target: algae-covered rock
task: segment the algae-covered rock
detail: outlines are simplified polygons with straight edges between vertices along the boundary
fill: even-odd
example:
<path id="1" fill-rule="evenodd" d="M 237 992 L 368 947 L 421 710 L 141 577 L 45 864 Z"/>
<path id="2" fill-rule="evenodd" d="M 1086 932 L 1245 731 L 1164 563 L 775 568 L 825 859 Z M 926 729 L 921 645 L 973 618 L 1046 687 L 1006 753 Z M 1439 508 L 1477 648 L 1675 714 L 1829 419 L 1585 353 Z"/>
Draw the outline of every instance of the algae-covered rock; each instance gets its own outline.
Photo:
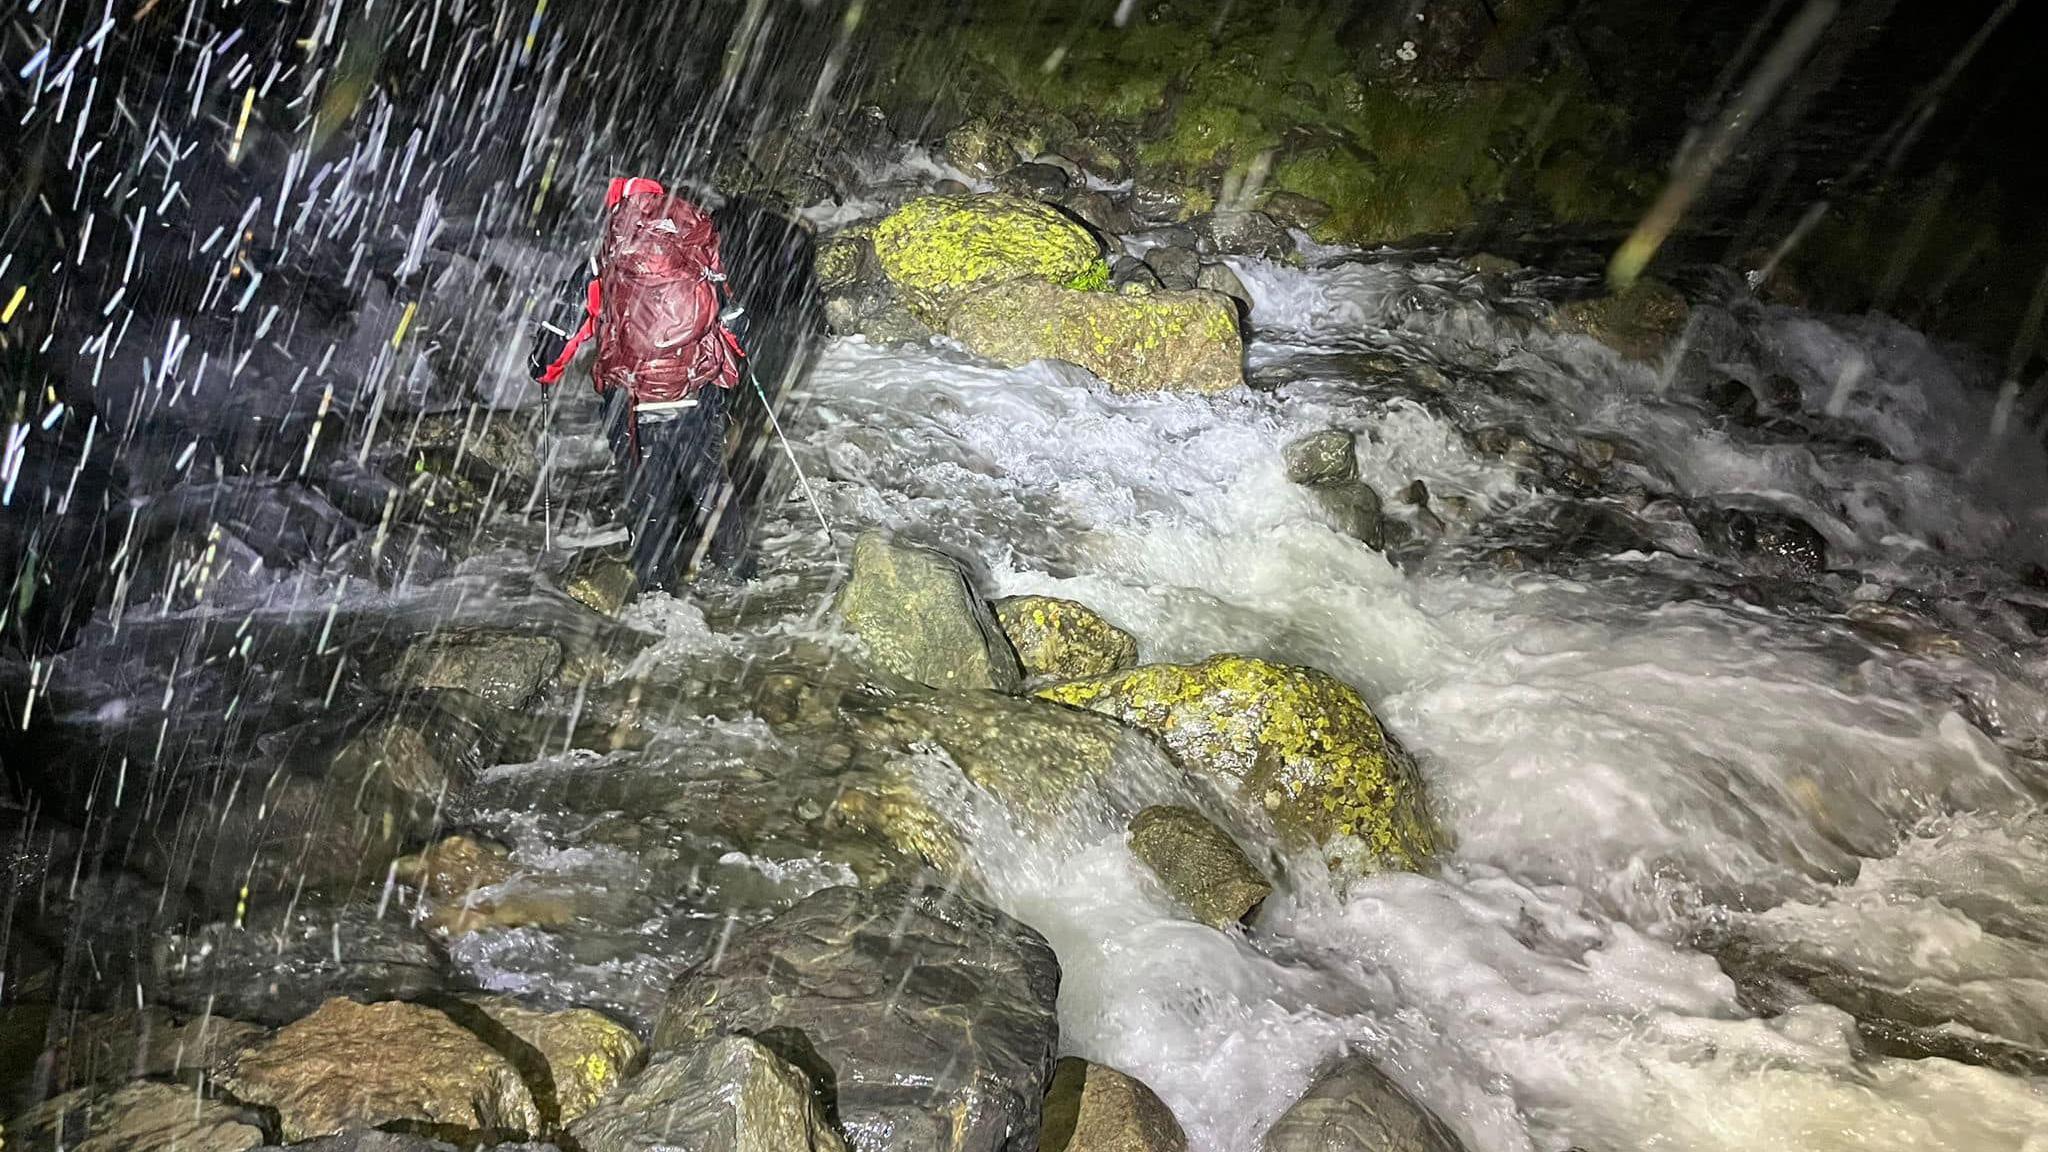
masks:
<path id="1" fill-rule="evenodd" d="M 1185 1152 L 1188 1146 L 1185 1134 L 1169 1108 L 1147 1085 L 1117 1070 L 1074 1057 L 1060 1058 L 1045 1102 L 1044 1126 L 1039 1145 L 1041 1152 Z"/>
<path id="2" fill-rule="evenodd" d="M 937 688 L 1016 690 L 1022 685 L 1022 673 L 1015 655 L 986 604 L 970 585 L 966 574 L 955 560 L 933 550 L 892 543 L 872 530 L 856 540 L 849 579 L 838 595 L 837 607 L 846 624 L 862 639 L 877 665 L 891 673 Z"/>
<path id="3" fill-rule="evenodd" d="M 1070 600 L 1034 595 L 1000 599 L 993 604 L 999 622 L 1028 674 L 1067 679 L 1102 675 L 1132 667 L 1137 663 L 1136 639 L 1082 604 Z"/>
<path id="4" fill-rule="evenodd" d="M 1114 716 L 1149 731 L 1187 767 L 1236 786 L 1239 795 L 1264 807 L 1284 836 L 1321 845 L 1333 862 L 1359 869 L 1416 868 L 1436 850 L 1441 835 L 1431 818 L 1412 759 L 1383 728 L 1356 690 L 1321 671 L 1224 654 L 1195 665 L 1148 665 L 1123 673 L 1050 686 L 1037 693 L 1044 698 Z"/>
<path id="5" fill-rule="evenodd" d="M 517 874 L 518 868 L 509 858 L 509 851 L 500 845 L 458 834 L 446 837 L 417 854 L 403 857 L 393 862 L 392 871 L 397 880 L 433 897 L 455 896 L 506 882 Z"/>
<path id="6" fill-rule="evenodd" d="M 221 1101 L 208 1098 L 183 1085 L 136 1080 L 114 1089 L 86 1088 L 56 1096 L 6 1123 L 5 1142 L 8 1148 L 37 1152 L 62 1149 L 66 1152 L 243 1152 L 265 1143 L 259 1117 Z"/>
<path id="7" fill-rule="evenodd" d="M 1140 811 L 1128 828 L 1131 851 L 1156 874 L 1170 894 L 1205 924 L 1221 929 L 1240 921 L 1271 893 L 1271 886 L 1257 871 L 1229 835 L 1192 809 L 1178 806 L 1153 806 Z"/>
<path id="8" fill-rule="evenodd" d="M 1015 367 L 1040 359 L 1062 360 L 1087 369 L 1120 393 L 1172 391 L 1219 393 L 1244 384 L 1243 349 L 1235 304 L 1226 297 L 1202 291 L 1126 295 L 1072 291 L 1041 282 L 1020 281 L 982 290 L 958 301 L 947 319 L 947 333 L 981 356 Z"/>
<path id="9" fill-rule="evenodd" d="M 652 1067 L 571 1126 L 571 1133 L 582 1152 L 658 1152 L 669 1149 L 727 1152 L 842 1152 L 844 1145 L 827 1121 L 805 1075 L 759 1042 L 743 1036 L 720 1036 L 687 1046 Z"/>
<path id="10" fill-rule="evenodd" d="M 1275 1122 L 1263 1141 L 1264 1152 L 1463 1152 L 1463 1146 L 1445 1126 L 1365 1058 L 1350 1056 L 1339 1059 L 1319 1073 L 1306 1093 Z"/>
<path id="11" fill-rule="evenodd" d="M 1647 361 L 1660 358 L 1685 327 L 1690 309 L 1682 295 L 1660 282 L 1645 277 L 1624 291 L 1599 298 L 1572 302 L 1559 307 L 1553 320 L 1560 329 L 1590 336 L 1628 358 Z"/>
<path id="12" fill-rule="evenodd" d="M 925 197 L 909 202 L 876 226 L 871 240 L 880 266 L 902 293 L 912 312 L 936 327 L 956 300 L 975 290 L 1020 279 L 1033 279 L 1086 292 L 1106 287 L 1110 276 L 1095 238 L 1084 227 L 1048 205 L 1010 194 L 975 196 Z"/>
<path id="13" fill-rule="evenodd" d="M 525 1007 L 506 996 L 481 996 L 466 1001 L 459 1010 L 474 1009 L 538 1055 L 540 1067 L 525 1069 L 530 1084 L 544 1082 L 552 1088 L 552 1101 L 541 1101 L 543 1114 L 553 1123 L 569 1123 L 589 1112 L 609 1092 L 639 1069 L 644 1053 L 640 1042 L 629 1029 L 588 1008 L 546 1013 Z M 474 1020 L 462 1020 L 474 1031 L 487 1036 L 490 1031 Z"/>
<path id="14" fill-rule="evenodd" d="M 312 1014 L 283 1028 L 267 1043 L 241 1055 L 221 1083 L 240 1100 L 275 1110 L 286 1142 L 400 1122 L 443 1126 L 464 1131 L 538 1133 L 543 1119 L 518 1070 L 499 1053 L 437 1009 L 395 1002 L 366 1005 L 334 998 Z"/>

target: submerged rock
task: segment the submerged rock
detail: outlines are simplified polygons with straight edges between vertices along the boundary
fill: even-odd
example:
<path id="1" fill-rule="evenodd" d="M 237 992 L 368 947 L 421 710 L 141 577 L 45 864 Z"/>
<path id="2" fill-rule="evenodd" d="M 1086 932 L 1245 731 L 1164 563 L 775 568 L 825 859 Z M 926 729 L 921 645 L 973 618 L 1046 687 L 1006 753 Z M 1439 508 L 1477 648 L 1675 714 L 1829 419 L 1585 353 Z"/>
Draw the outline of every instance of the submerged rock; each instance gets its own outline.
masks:
<path id="1" fill-rule="evenodd" d="M 927 323 L 940 324 L 957 301 L 973 291 L 1024 278 L 1086 292 L 1106 287 L 1110 279 L 1097 242 L 1087 229 L 1046 204 L 1004 193 L 982 196 L 926 197 L 908 203 L 877 225 L 872 236 L 880 267 L 903 294 L 912 312 Z"/>
<path id="2" fill-rule="evenodd" d="M 581 1152 L 661 1152 L 670 1148 L 692 1152 L 840 1152 L 845 1146 L 826 1121 L 805 1075 L 752 1038 L 730 1035 L 686 1045 L 607 1097 L 603 1103 L 570 1127 Z"/>
<path id="3" fill-rule="evenodd" d="M 1268 811 L 1283 836 L 1320 845 L 1333 862 L 1364 870 L 1417 868 L 1436 850 L 1441 835 L 1431 818 L 1412 759 L 1382 727 L 1358 692 L 1323 672 L 1225 654 L 1196 665 L 1148 665 L 1120 674 L 1054 685 L 1038 692 L 1046 699 L 1107 714 L 1148 730 L 1189 769 L 1234 786 L 1243 799 Z"/>
<path id="4" fill-rule="evenodd" d="M 762 926 L 737 932 L 717 960 L 682 977 L 670 996 L 654 1038 L 657 1053 L 680 1053 L 720 1033 L 747 1033 L 803 1071 L 824 1091 L 850 1146 L 858 1152 L 985 1152 L 1034 1146 L 1057 1041 L 1058 963 L 1043 936 L 995 910 L 942 889 L 894 884 L 872 891 L 836 887 L 813 894 Z"/>
<path id="5" fill-rule="evenodd" d="M 1176 806 L 1152 806 L 1141 811 L 1129 824 L 1129 842 L 1133 853 L 1152 870 L 1173 897 L 1205 924 L 1221 929 L 1242 920 L 1273 891 L 1229 835 L 1193 809 Z"/>
<path id="6" fill-rule="evenodd" d="M 503 846 L 461 835 L 454 835 L 445 838 L 417 854 L 393 862 L 393 875 L 400 882 L 431 896 L 455 896 L 506 882 L 518 873 L 518 868 L 509 860 L 509 852 Z"/>
<path id="7" fill-rule="evenodd" d="M 542 1115 L 517 1069 L 500 1054 L 440 1011 L 419 1005 L 393 1002 L 366 1005 L 334 998 L 307 1017 L 283 1028 L 268 1043 L 243 1054 L 221 1081 L 238 1099 L 275 1110 L 286 1142 L 401 1122 L 443 1126 L 464 1132 L 533 1134 L 541 1130 Z"/>
<path id="8" fill-rule="evenodd" d="M 1076 291 L 1036 281 L 1016 281 L 977 292 L 958 300 L 947 318 L 945 331 L 977 354 L 1013 367 L 1041 359 L 1062 360 L 1085 368 L 1120 393 L 1175 391 L 1217 393 L 1244 384 L 1243 347 L 1235 304 L 1226 297 L 1203 291 L 1127 295 Z"/>
<path id="9" fill-rule="evenodd" d="M 1385 545 L 1385 521 L 1382 503 L 1377 492 L 1362 480 L 1353 480 L 1327 485 L 1313 489 L 1315 497 L 1336 530 L 1378 551 Z M 1429 515 L 1426 508 L 1422 515 Z"/>
<path id="10" fill-rule="evenodd" d="M 1705 508 L 1694 511 L 1693 517 L 1705 544 L 1757 564 L 1769 574 L 1816 576 L 1828 569 L 1826 539 L 1808 523 L 1793 514 L 1773 510 L 1733 508 Z"/>
<path id="11" fill-rule="evenodd" d="M 1138 651 L 1135 638 L 1080 603 L 1059 598 L 1031 595 L 996 600 L 993 605 L 998 621 L 1028 674 L 1066 679 L 1102 675 L 1136 666 Z"/>
<path id="12" fill-rule="evenodd" d="M 1329 428 L 1290 442 L 1283 450 L 1283 461 L 1288 479 L 1295 484 L 1312 487 L 1337 484 L 1356 479 L 1359 473 L 1354 435 L 1341 429 Z"/>
<path id="13" fill-rule="evenodd" d="M 1684 297 L 1662 283 L 1646 278 L 1639 280 L 1623 292 L 1599 298 L 1568 303 L 1557 310 L 1554 321 L 1561 330 L 1588 335 L 1626 357 L 1644 361 L 1660 359 L 1687 324 L 1689 309 Z"/>
<path id="14" fill-rule="evenodd" d="M 894 543 L 872 530 L 856 540 L 849 578 L 836 599 L 843 620 L 865 644 L 876 664 L 890 673 L 937 688 L 1015 691 L 1022 685 L 1022 669 L 990 610 L 971 586 L 960 563 L 934 550 Z"/>
<path id="15" fill-rule="evenodd" d="M 441 632 L 413 644 L 387 676 L 387 686 L 393 690 L 450 689 L 462 690 L 500 708 L 521 709 L 531 702 L 560 670 L 563 660 L 563 645 L 552 637 L 503 631 L 462 629 Z"/>
<path id="16" fill-rule="evenodd" d="M 184 1085 L 137 1080 L 113 1089 L 84 1088 L 52 1098 L 5 1124 L 6 1146 L 34 1152 L 241 1152 L 262 1145 L 266 1140 L 260 1118 L 243 1109 L 203 1095 Z"/>
<path id="17" fill-rule="evenodd" d="M 1165 1103 L 1145 1084 L 1117 1070 L 1073 1057 L 1059 1059 L 1044 1107 L 1044 1126 L 1039 1145 L 1041 1152 L 1184 1152 L 1189 1147 L 1183 1130 Z"/>
<path id="18" fill-rule="evenodd" d="M 1463 1152 L 1463 1146 L 1447 1127 L 1362 1056 L 1344 1056 L 1319 1073 L 1305 1094 L 1270 1128 L 1263 1142 L 1264 1152 Z"/>

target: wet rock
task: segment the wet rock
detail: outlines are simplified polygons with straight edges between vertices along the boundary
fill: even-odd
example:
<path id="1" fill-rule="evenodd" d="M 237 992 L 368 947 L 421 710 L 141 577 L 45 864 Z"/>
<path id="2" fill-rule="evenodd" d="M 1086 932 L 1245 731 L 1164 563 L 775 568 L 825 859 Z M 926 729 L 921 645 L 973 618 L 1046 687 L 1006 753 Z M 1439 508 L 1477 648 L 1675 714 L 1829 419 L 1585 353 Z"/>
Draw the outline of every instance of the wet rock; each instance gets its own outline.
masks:
<path id="1" fill-rule="evenodd" d="M 1136 221 L 1121 199 L 1109 193 L 1083 187 L 1073 187 L 1065 190 L 1056 199 L 1057 203 L 1103 236 L 1115 237 L 1130 233 L 1136 226 Z"/>
<path id="2" fill-rule="evenodd" d="M 1766 573 L 1813 577 L 1827 570 L 1828 563 L 1825 537 L 1796 515 L 1772 510 L 1733 508 L 1696 508 L 1692 516 L 1704 542 L 1716 550 L 1733 554 L 1761 568 Z"/>
<path id="3" fill-rule="evenodd" d="M 562 668 L 563 646 L 553 637 L 483 630 L 447 630 L 412 645 L 388 675 L 385 683 L 388 690 L 451 689 L 464 691 L 500 708 L 522 709 L 533 701 Z"/>
<path id="4" fill-rule="evenodd" d="M 504 883 L 517 875 L 518 869 L 504 846 L 462 835 L 448 836 L 420 853 L 394 861 L 392 872 L 398 881 L 431 896 L 458 895 Z"/>
<path id="5" fill-rule="evenodd" d="M 1169 1109 L 1147 1085 L 1114 1069 L 1072 1057 L 1059 1059 L 1044 1107 L 1044 1126 L 1039 1145 L 1041 1152 L 1185 1152 L 1188 1146 L 1185 1134 Z"/>
<path id="6" fill-rule="evenodd" d="M 577 558 L 563 575 L 561 588 L 570 598 L 608 617 L 616 617 L 637 591 L 637 577 L 628 559 L 615 553 L 590 553 Z"/>
<path id="7" fill-rule="evenodd" d="M 1069 600 L 1036 595 L 1005 598 L 992 604 L 998 620 L 1028 674 L 1066 679 L 1106 674 L 1134 666 L 1137 662 L 1136 639 L 1082 604 Z"/>
<path id="8" fill-rule="evenodd" d="M 1759 413 L 1759 404 L 1756 392 L 1746 383 L 1738 379 L 1729 378 L 1708 386 L 1702 393 L 1702 399 L 1711 410 L 1725 417 L 1739 422 L 1753 419 Z"/>
<path id="9" fill-rule="evenodd" d="M 889 542 L 879 532 L 869 531 L 856 541 L 849 579 L 838 595 L 837 607 L 846 624 L 862 639 L 876 664 L 888 672 L 934 687 L 958 689 L 975 688 L 1009 692 L 1022 686 L 1022 669 L 988 606 L 973 589 L 959 562 L 932 550 Z"/>
<path id="10" fill-rule="evenodd" d="M 570 1127 L 582 1152 L 662 1152 L 665 1148 L 725 1152 L 841 1152 L 845 1145 L 830 1127 L 804 1074 L 754 1039 L 729 1034 L 685 1045 L 607 1098 L 601 1105 Z"/>
<path id="11" fill-rule="evenodd" d="M 1200 257 L 1190 248 L 1163 246 L 1148 251 L 1145 260 L 1165 288 L 1174 291 L 1185 291 L 1197 287 L 1200 268 Z"/>
<path id="12" fill-rule="evenodd" d="M 656 1052 L 674 1053 L 721 1033 L 747 1033 L 803 1071 L 823 1090 L 851 1148 L 864 1152 L 980 1152 L 1034 1146 L 1057 1041 L 1058 962 L 1039 933 L 993 909 L 937 888 L 893 885 L 872 891 L 833 887 L 802 900 L 764 925 L 735 934 L 716 966 L 688 973 L 671 993 L 655 1037 Z"/>
<path id="13" fill-rule="evenodd" d="M 456 1145 L 422 1136 L 369 1130 L 358 1130 L 291 1145 L 288 1150 L 281 1146 L 266 1146 L 254 1152 L 462 1152 Z M 479 1152 L 560 1152 L 552 1144 L 497 1144 L 482 1148 Z"/>
<path id="14" fill-rule="evenodd" d="M 944 135 L 942 153 L 947 161 L 970 176 L 988 179 L 1013 167 L 1021 156 L 1012 132 L 990 120 L 977 118 L 958 126 Z"/>
<path id="15" fill-rule="evenodd" d="M 5 1124 L 6 1146 L 35 1152 L 243 1152 L 266 1142 L 261 1118 L 229 1104 L 202 1096 L 184 1085 L 138 1079 L 117 1088 L 86 1088 L 56 1096 Z"/>
<path id="16" fill-rule="evenodd" d="M 1130 198 L 1132 210 L 1140 220 L 1158 222 L 1179 222 L 1207 209 L 1214 201 L 1213 196 L 1202 190 L 1189 188 L 1171 174 L 1147 169 L 1138 173 L 1133 185 Z"/>
<path id="17" fill-rule="evenodd" d="M 1230 255 L 1241 255 L 1276 261 L 1292 258 L 1295 250 L 1293 239 L 1281 225 L 1264 213 L 1253 211 L 1219 211 L 1193 218 L 1190 222 L 1200 237 L 1205 251 Z"/>
<path id="18" fill-rule="evenodd" d="M 177 1011 L 279 1025 L 303 1016 L 334 995 L 374 1000 L 419 998 L 438 992 L 446 985 L 447 957 L 426 934 L 395 917 L 380 920 L 370 908 L 347 908 L 321 914 L 298 912 L 280 927 L 273 913 L 252 916 L 249 929 L 220 923 L 192 932 L 167 935 L 157 946 L 150 996 Z"/>
<path id="19" fill-rule="evenodd" d="M 1283 461 L 1288 479 L 1296 484 L 1312 487 L 1337 484 L 1356 479 L 1359 474 L 1354 435 L 1341 429 L 1329 428 L 1290 442 L 1283 450 Z"/>
<path id="20" fill-rule="evenodd" d="M 1019 281 L 982 290 L 957 302 L 947 319 L 946 332 L 979 355 L 1013 367 L 1044 359 L 1066 361 L 1088 370 L 1119 393 L 1174 391 L 1218 393 L 1244 384 L 1244 356 L 1236 305 L 1227 298 L 1208 292 L 1163 292 L 1142 296 L 1076 291 L 1036 281 Z"/>
<path id="21" fill-rule="evenodd" d="M 269 1042 L 243 1054 L 220 1082 L 239 1099 L 274 1110 L 287 1143 L 363 1128 L 406 1122 L 443 1127 L 467 1133 L 537 1133 L 543 1118 L 519 1072 L 507 1059 L 441 1011 L 415 1004 L 392 1002 L 365 1005 L 337 998 L 279 1031 Z"/>
<path id="22" fill-rule="evenodd" d="M 940 748 L 968 781 L 995 797 L 1015 817 L 1043 828 L 1055 827 L 1088 788 L 1108 776 L 1120 752 L 1128 751 L 1129 731 L 1112 721 L 1032 699 L 984 693 L 949 693 L 927 699 L 892 701 L 877 709 L 849 706 L 844 721 L 853 727 L 862 746 L 882 752 L 889 762 L 876 780 L 846 780 L 833 806 L 838 817 L 876 832 L 905 853 L 921 857 L 949 875 L 959 875 L 964 854 L 959 831 L 933 803 L 927 785 L 945 790 L 949 780 L 918 780 L 905 766 L 918 748 Z"/>
<path id="23" fill-rule="evenodd" d="M 1336 531 L 1359 541 L 1376 550 L 1384 549 L 1385 543 L 1385 521 L 1381 502 L 1377 492 L 1361 480 L 1353 480 L 1314 488 L 1315 497 Z"/>
<path id="24" fill-rule="evenodd" d="M 1319 1073 L 1303 1097 L 1276 1121 L 1263 1140 L 1264 1152 L 1463 1152 L 1463 1146 L 1447 1127 L 1363 1057 L 1344 1056 Z"/>
<path id="25" fill-rule="evenodd" d="M 1053 200 L 1068 187 L 1068 176 L 1060 167 L 1034 162 L 1020 164 L 998 175 L 994 182 L 999 191 L 1044 200 Z"/>
<path id="26" fill-rule="evenodd" d="M 577 1120 L 592 1110 L 603 1097 L 640 1068 L 645 1053 L 631 1030 L 588 1008 L 546 1013 L 530 1009 L 505 996 L 486 996 L 442 1005 L 452 1018 L 513 1061 L 534 1093 L 537 1107 L 550 1128 Z"/>
<path id="27" fill-rule="evenodd" d="M 916 317 L 930 324 L 941 325 L 958 300 L 979 290 L 1023 279 L 1083 291 L 1106 288 L 1110 276 L 1097 242 L 1087 229 L 1050 206 L 1016 196 L 996 194 L 982 196 L 924 197 L 904 205 L 876 226 L 872 238 L 877 261 Z"/>
<path id="28" fill-rule="evenodd" d="M 1640 279 L 1624 292 L 1596 299 L 1573 302 L 1558 308 L 1553 322 L 1562 330 L 1591 336 L 1623 356 L 1638 360 L 1650 361 L 1660 359 L 1685 327 L 1690 309 L 1682 296 L 1667 286 L 1650 279 Z"/>
<path id="29" fill-rule="evenodd" d="M 1128 290 L 1135 285 L 1146 291 L 1159 291 L 1164 287 L 1159 278 L 1149 265 L 1133 257 L 1119 255 L 1112 265 L 1112 285 L 1120 290 Z"/>
<path id="30" fill-rule="evenodd" d="M 530 483 L 539 472 L 538 435 L 530 414 L 513 411 L 496 411 L 480 406 L 471 406 L 461 411 L 426 415 L 412 425 L 399 425 L 413 454 L 425 454 L 429 459 L 443 461 L 442 467 L 459 473 L 468 460 L 486 465 L 492 470 Z"/>
<path id="31" fill-rule="evenodd" d="M 1109 715 L 1149 731 L 1189 769 L 1234 787 L 1245 802 L 1263 807 L 1286 838 L 1320 844 L 1333 862 L 1359 871 L 1419 867 L 1436 849 L 1442 835 L 1431 818 L 1413 762 L 1354 690 L 1324 672 L 1225 654 L 1196 665 L 1148 665 L 1123 673 L 1051 686 L 1038 692 L 1045 698 Z"/>
<path id="32" fill-rule="evenodd" d="M 1472 271 L 1483 276 L 1504 277 L 1523 270 L 1523 265 L 1513 260 L 1493 253 L 1481 252 L 1462 258 L 1460 262 Z"/>
<path id="33" fill-rule="evenodd" d="M 1229 836 L 1194 809 L 1176 806 L 1152 806 L 1143 810 L 1129 823 L 1129 842 L 1133 853 L 1151 869 L 1172 896 L 1202 922 L 1220 929 L 1243 920 L 1273 890 Z"/>
<path id="34" fill-rule="evenodd" d="M 1263 212 L 1281 226 L 1311 232 L 1329 218 L 1333 211 L 1328 204 L 1308 196 L 1288 191 L 1275 191 L 1266 195 L 1261 206 Z"/>
<path id="35" fill-rule="evenodd" d="M 158 1005 L 88 1014 L 79 1014 L 18 1005 L 4 1010 L 12 1047 L 33 1047 L 43 1054 L 37 1062 L 46 1070 L 49 1088 L 59 1092 L 90 1085 L 117 1083 L 141 1077 L 167 1077 L 186 1071 L 211 1073 L 265 1034 L 265 1029 L 239 1021 L 217 1017 L 180 1018 Z M 15 1030 L 17 1025 L 34 1025 L 32 1034 Z"/>
<path id="36" fill-rule="evenodd" d="M 1219 263 L 1204 263 L 1195 276 L 1195 287 L 1230 297 L 1241 305 L 1247 314 L 1255 306 L 1255 301 L 1236 273 L 1227 265 Z"/>
<path id="37" fill-rule="evenodd" d="M 439 935 L 452 938 L 494 929 L 535 928 L 562 928 L 578 919 L 574 902 L 561 896 L 543 892 L 517 891 L 490 896 L 466 894 L 457 899 L 437 901 L 420 921 L 421 927 Z"/>

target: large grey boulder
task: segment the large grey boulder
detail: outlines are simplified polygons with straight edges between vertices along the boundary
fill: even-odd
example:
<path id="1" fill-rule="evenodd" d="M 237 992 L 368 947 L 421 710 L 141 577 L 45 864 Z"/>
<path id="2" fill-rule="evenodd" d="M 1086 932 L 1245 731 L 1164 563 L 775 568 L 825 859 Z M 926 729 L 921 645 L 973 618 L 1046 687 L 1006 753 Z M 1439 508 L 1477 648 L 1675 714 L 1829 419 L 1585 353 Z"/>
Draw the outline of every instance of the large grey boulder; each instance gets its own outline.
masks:
<path id="1" fill-rule="evenodd" d="M 1352 1055 L 1335 1060 L 1316 1076 L 1306 1093 L 1269 1129 L 1264 1141 L 1264 1152 L 1463 1152 L 1463 1146 L 1443 1124 L 1364 1057 Z"/>
<path id="2" fill-rule="evenodd" d="M 961 564 L 944 554 L 924 548 L 894 543 L 872 530 L 856 541 L 849 580 L 838 595 L 838 609 L 845 622 L 864 642 L 875 663 L 883 670 L 936 688 L 1016 691 L 1022 686 L 1023 672 L 991 609 L 973 589 Z"/>
<path id="3" fill-rule="evenodd" d="M 753 1039 L 727 1035 L 683 1048 L 619 1089 L 569 1129 L 582 1152 L 842 1152 L 844 1144 L 828 1123 L 804 1074 Z"/>
<path id="4" fill-rule="evenodd" d="M 893 884 L 873 890 L 830 888 L 800 901 L 764 925 L 736 934 L 720 955 L 683 977 L 671 993 L 655 1035 L 656 1053 L 675 1054 L 724 1032 L 752 1036 L 810 1075 L 825 1093 L 854 1152 L 993 1152 L 1034 1147 L 1057 1042 L 1058 963 L 1046 941 L 1034 930 L 985 905 L 935 887 Z"/>

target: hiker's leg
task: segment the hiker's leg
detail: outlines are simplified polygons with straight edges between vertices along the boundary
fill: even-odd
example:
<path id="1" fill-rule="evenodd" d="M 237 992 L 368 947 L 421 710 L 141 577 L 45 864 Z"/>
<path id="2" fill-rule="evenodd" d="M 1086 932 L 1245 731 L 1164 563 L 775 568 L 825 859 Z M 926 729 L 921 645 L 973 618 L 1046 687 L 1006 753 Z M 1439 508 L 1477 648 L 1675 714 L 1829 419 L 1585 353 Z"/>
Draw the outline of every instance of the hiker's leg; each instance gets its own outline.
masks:
<path id="1" fill-rule="evenodd" d="M 629 490 L 630 522 L 634 533 L 634 566 L 642 589 L 667 589 L 672 587 L 678 549 L 688 530 L 687 509 L 681 505 L 687 491 L 682 482 L 689 463 L 687 429 L 682 418 L 640 420 L 637 433 L 640 455 L 636 475 Z"/>
<path id="2" fill-rule="evenodd" d="M 683 436 L 688 461 L 679 480 L 677 498 L 687 504 L 689 523 L 687 552 L 678 555 L 678 562 L 694 571 L 706 557 L 723 566 L 729 559 L 718 550 L 740 521 L 742 511 L 731 502 L 732 488 L 724 465 L 728 427 L 725 411 L 727 399 L 724 388 L 707 387 L 699 393 L 700 404 L 686 415 L 687 430 Z"/>

